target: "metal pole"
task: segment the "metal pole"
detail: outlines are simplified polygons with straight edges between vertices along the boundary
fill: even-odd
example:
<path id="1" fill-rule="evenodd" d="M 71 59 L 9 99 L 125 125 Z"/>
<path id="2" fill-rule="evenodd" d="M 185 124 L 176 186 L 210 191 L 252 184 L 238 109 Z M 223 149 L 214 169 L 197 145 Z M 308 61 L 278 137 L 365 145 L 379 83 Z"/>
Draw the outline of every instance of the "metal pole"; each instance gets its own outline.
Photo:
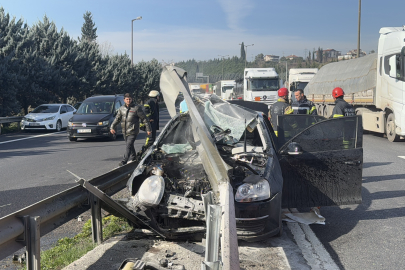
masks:
<path id="1" fill-rule="evenodd" d="M 24 216 L 25 230 L 26 249 L 27 267 L 28 270 L 41 270 L 40 263 L 40 216 L 29 217 L 31 216 Z"/>
<path id="2" fill-rule="evenodd" d="M 225 56 L 219 55 L 218 56 L 222 57 L 222 81 L 224 78 L 224 57 L 229 57 L 229 55 L 223 55 Z"/>
<path id="3" fill-rule="evenodd" d="M 101 208 L 100 201 L 97 197 L 90 193 L 89 198 L 91 206 L 91 215 L 92 233 L 93 243 L 97 243 L 99 245 L 101 244 L 103 240 L 102 225 Z"/>
<path id="4" fill-rule="evenodd" d="M 360 31 L 361 15 L 361 0 L 359 0 L 359 4 L 358 19 L 358 36 L 357 53 L 357 58 L 361 57 L 360 56 Z"/>
<path id="5" fill-rule="evenodd" d="M 140 16 L 136 18 L 131 20 L 131 65 L 133 65 L 133 22 L 136 20 L 141 20 L 142 18 L 142 16 Z"/>

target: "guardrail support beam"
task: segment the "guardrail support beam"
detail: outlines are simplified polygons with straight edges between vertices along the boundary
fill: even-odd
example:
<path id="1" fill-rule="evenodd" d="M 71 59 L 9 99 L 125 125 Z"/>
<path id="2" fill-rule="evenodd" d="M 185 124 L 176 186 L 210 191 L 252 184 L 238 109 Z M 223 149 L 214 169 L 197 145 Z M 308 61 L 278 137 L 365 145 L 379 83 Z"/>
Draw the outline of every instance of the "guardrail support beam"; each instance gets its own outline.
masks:
<path id="1" fill-rule="evenodd" d="M 26 246 L 27 270 L 41 270 L 40 263 L 40 217 L 38 216 L 30 217 L 32 216 L 24 216 L 23 218 L 25 226 L 25 236 Z"/>
<path id="2" fill-rule="evenodd" d="M 91 206 L 91 215 L 92 231 L 93 243 L 101 244 L 103 240 L 102 224 L 101 207 L 101 200 L 92 194 L 89 194 L 89 198 Z"/>
<path id="3" fill-rule="evenodd" d="M 219 245 L 221 224 L 222 214 L 222 206 L 209 204 L 205 207 L 209 210 L 206 213 L 206 223 L 207 229 L 206 236 L 205 259 L 201 266 L 201 270 L 218 270 L 222 269 L 222 263 L 218 260 L 219 254 Z"/>

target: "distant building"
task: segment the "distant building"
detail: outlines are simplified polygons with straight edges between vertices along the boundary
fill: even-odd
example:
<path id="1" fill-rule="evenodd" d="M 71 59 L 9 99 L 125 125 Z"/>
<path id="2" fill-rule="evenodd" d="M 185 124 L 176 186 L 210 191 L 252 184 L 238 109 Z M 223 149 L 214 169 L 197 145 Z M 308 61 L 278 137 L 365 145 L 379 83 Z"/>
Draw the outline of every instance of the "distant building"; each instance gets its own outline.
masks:
<path id="1" fill-rule="evenodd" d="M 352 50 L 347 53 L 346 54 L 346 55 L 350 55 L 354 57 L 357 57 L 357 49 L 353 49 L 355 50 Z M 366 54 L 365 52 L 360 49 L 360 57 L 365 56 Z"/>
<path id="2" fill-rule="evenodd" d="M 281 57 L 274 55 L 265 55 L 264 57 L 264 61 L 267 62 L 279 62 L 279 58 Z"/>
<path id="3" fill-rule="evenodd" d="M 355 50 L 352 50 L 348 52 L 344 55 L 338 57 L 338 60 L 344 60 L 342 59 L 346 60 L 350 59 L 357 58 L 357 49 L 353 49 Z M 365 52 L 360 49 L 360 57 L 365 56 L 366 54 Z"/>
<path id="4" fill-rule="evenodd" d="M 290 60 L 294 60 L 300 58 L 301 58 L 303 57 L 299 57 L 295 55 L 288 55 L 290 56 L 286 56 L 285 58 Z"/>
<path id="5" fill-rule="evenodd" d="M 341 54 L 341 52 L 339 51 L 334 50 L 336 49 L 325 49 L 327 50 L 323 50 L 323 56 L 327 58 L 338 58 Z"/>

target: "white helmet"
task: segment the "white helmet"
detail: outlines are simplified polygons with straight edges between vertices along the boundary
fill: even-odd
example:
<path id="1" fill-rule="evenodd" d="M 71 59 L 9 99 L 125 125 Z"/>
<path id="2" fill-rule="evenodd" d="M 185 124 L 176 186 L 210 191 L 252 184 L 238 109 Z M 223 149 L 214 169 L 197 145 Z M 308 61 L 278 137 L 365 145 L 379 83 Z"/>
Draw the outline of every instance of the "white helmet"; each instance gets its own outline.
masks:
<path id="1" fill-rule="evenodd" d="M 149 97 L 156 97 L 160 95 L 159 91 L 155 90 L 152 90 L 151 92 L 150 90 Z"/>

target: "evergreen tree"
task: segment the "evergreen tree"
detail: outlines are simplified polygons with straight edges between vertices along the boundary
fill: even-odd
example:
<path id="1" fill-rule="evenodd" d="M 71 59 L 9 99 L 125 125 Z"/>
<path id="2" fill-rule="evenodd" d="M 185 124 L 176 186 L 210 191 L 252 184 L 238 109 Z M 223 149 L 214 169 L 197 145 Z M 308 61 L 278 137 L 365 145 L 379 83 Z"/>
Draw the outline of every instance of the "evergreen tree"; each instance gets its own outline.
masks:
<path id="1" fill-rule="evenodd" d="M 246 54 L 245 49 L 244 42 L 241 43 L 241 48 L 240 59 L 244 61 L 246 60 Z"/>
<path id="2" fill-rule="evenodd" d="M 83 16 L 84 20 L 84 21 L 83 25 L 81 29 L 82 35 L 80 41 L 84 41 L 91 42 L 95 41 L 97 38 L 98 37 L 96 33 L 97 31 L 97 27 L 95 27 L 95 24 L 92 19 L 92 15 L 91 12 L 87 11 L 86 12 Z"/>

